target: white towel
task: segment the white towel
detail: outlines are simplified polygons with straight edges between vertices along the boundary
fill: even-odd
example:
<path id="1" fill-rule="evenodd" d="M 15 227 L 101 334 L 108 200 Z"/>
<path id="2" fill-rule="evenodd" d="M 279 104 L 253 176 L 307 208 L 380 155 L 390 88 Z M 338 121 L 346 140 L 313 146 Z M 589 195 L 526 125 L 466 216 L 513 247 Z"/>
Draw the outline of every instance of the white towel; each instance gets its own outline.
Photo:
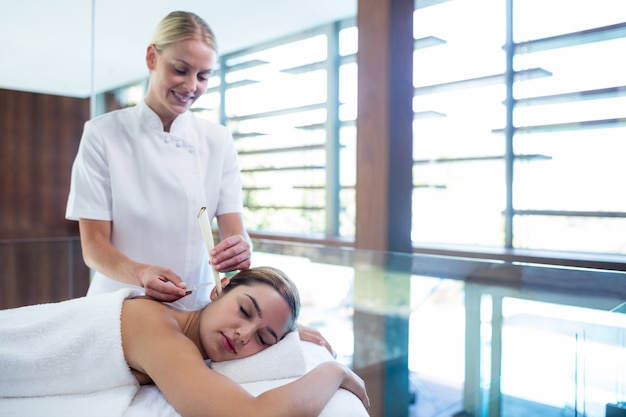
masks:
<path id="1" fill-rule="evenodd" d="M 138 387 L 137 381 L 132 374 L 125 360 L 121 340 L 120 318 L 122 301 L 133 294 L 131 290 L 126 289 L 112 293 L 70 300 L 58 303 L 44 304 L 0 311 L 0 397 L 32 397 L 85 394 L 126 386 Z"/>
<path id="2" fill-rule="evenodd" d="M 214 362 L 210 363 L 211 368 L 238 383 L 242 384 L 260 381 L 267 381 L 302 376 L 306 371 L 306 364 L 298 332 L 294 331 L 286 335 L 281 341 L 254 355 L 244 358 L 221 362 Z"/>

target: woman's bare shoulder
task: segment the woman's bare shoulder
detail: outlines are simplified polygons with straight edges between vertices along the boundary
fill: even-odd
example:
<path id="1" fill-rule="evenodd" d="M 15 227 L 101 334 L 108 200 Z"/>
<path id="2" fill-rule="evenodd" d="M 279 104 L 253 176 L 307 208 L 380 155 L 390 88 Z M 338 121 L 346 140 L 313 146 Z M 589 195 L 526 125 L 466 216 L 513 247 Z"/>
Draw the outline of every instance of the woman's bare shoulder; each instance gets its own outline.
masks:
<path id="1" fill-rule="evenodd" d="M 167 356 L 167 352 L 173 349 L 193 349 L 189 339 L 184 336 L 176 310 L 160 302 L 146 298 L 126 299 L 122 306 L 121 324 L 122 343 L 126 360 L 133 370 L 152 376 L 149 371 L 150 363 L 156 363 Z"/>
<path id="2" fill-rule="evenodd" d="M 167 305 L 159 301 L 146 297 L 135 298 L 124 300 L 122 308 L 122 326 L 126 325 L 136 331 L 143 329 L 153 332 L 159 329 L 163 329 L 170 328 L 170 330 L 176 330 L 180 327 L 178 317 L 181 313 Z"/>

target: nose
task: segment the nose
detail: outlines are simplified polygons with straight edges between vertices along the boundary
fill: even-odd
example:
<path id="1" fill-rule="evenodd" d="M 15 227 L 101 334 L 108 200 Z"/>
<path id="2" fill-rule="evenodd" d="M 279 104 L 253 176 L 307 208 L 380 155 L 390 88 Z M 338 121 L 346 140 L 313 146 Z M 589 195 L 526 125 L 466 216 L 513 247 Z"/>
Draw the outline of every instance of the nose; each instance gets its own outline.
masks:
<path id="1" fill-rule="evenodd" d="M 185 79 L 184 83 L 183 84 L 186 90 L 190 92 L 194 92 L 196 91 L 198 82 L 194 74 L 189 74 Z"/>
<path id="2" fill-rule="evenodd" d="M 246 345 L 254 334 L 254 328 L 251 326 L 242 326 L 235 332 L 238 338 L 237 342 L 241 342 L 242 345 Z"/>

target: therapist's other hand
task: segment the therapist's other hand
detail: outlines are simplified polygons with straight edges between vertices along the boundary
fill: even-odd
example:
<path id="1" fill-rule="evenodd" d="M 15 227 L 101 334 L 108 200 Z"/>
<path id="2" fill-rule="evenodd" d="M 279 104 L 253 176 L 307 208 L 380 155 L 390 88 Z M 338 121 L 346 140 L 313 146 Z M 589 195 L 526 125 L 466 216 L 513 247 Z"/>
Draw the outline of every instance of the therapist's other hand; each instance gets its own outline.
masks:
<path id="1" fill-rule="evenodd" d="M 160 266 L 144 264 L 144 268 L 139 272 L 139 279 L 145 291 L 146 295 L 160 301 L 170 302 L 178 300 L 186 295 L 186 287 L 181 278 L 170 269 Z"/>
<path id="2" fill-rule="evenodd" d="M 324 347 L 330 352 L 333 357 L 336 357 L 336 354 L 330 344 L 318 330 L 311 327 L 305 326 L 301 324 L 298 324 L 298 328 L 299 336 L 301 340 L 310 342 Z"/>
<path id="3" fill-rule="evenodd" d="M 223 273 L 247 269 L 251 266 L 251 247 L 249 242 L 241 235 L 233 235 L 222 240 L 215 246 L 211 252 L 211 262 L 213 267 L 218 271 Z"/>

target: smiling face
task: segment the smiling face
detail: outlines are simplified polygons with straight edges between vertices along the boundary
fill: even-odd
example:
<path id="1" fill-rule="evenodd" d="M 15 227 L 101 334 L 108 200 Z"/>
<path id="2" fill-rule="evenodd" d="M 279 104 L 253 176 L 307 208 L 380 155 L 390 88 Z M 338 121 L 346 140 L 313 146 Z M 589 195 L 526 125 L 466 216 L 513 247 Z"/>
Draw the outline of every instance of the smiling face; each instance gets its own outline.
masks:
<path id="1" fill-rule="evenodd" d="M 146 57 L 146 62 L 150 72 L 150 86 L 145 100 L 147 105 L 159 115 L 167 132 L 171 124 L 176 117 L 189 109 L 194 102 L 205 92 L 209 78 L 217 63 L 217 52 L 200 39 L 193 38 L 173 43 L 159 50 L 153 44 L 148 47 Z"/>
<path id="2" fill-rule="evenodd" d="M 210 359 L 214 361 L 223 361 L 246 357 L 257 353 L 281 340 L 291 330 L 292 311 L 283 297 L 271 285 L 259 284 L 252 285 L 242 285 L 222 294 L 219 298 L 207 306 L 202 313 L 200 326 L 201 342 L 205 351 Z"/>

